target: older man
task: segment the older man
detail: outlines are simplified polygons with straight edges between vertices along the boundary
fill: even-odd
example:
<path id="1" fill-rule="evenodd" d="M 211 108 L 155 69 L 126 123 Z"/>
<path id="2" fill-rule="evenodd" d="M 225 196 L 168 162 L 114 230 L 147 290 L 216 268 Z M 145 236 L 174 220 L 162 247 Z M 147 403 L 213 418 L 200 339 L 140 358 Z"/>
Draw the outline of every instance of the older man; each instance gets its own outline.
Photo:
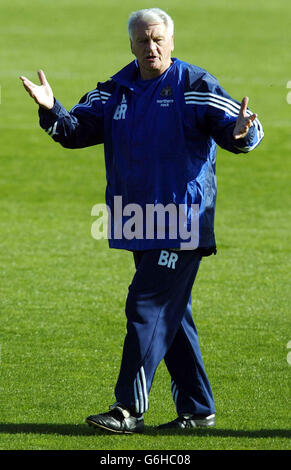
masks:
<path id="1" fill-rule="evenodd" d="M 221 87 L 215 78 L 203 69 L 172 57 L 174 25 L 172 19 L 163 11 L 157 8 L 137 11 L 130 16 L 128 24 L 131 48 L 136 59 L 104 83 L 98 83 L 97 88 L 87 94 L 69 112 L 56 100 L 43 72 L 39 70 L 40 86 L 21 76 L 25 88 L 39 105 L 40 124 L 55 141 L 68 148 L 78 148 L 104 143 L 107 180 L 106 201 L 112 214 L 109 247 L 133 251 L 136 272 L 129 288 L 126 304 L 127 328 L 120 371 L 115 389 L 116 401 L 109 411 L 87 417 L 87 424 L 121 433 L 143 432 L 144 414 L 148 408 L 148 396 L 157 366 L 163 358 L 171 376 L 171 387 L 178 417 L 158 428 L 190 428 L 198 426 L 214 426 L 216 422 L 213 396 L 203 363 L 199 346 L 197 331 L 192 318 L 191 295 L 193 285 L 202 257 L 216 252 L 214 232 L 214 218 L 216 195 L 216 176 L 215 172 L 216 144 L 234 153 L 248 152 L 256 147 L 263 138 L 263 129 L 256 116 L 247 109 L 248 97 L 237 103 Z M 182 230 L 174 232 L 169 216 L 163 219 L 162 238 L 158 227 L 148 230 L 146 217 L 138 220 L 139 231 L 132 231 L 132 237 L 123 229 L 134 203 L 144 211 L 150 206 L 155 208 L 182 207 L 183 219 L 180 225 L 191 238 L 187 241 Z M 195 207 L 199 208 L 198 227 L 193 237 L 193 217 Z M 126 211 L 118 212 L 115 201 L 119 196 Z"/>

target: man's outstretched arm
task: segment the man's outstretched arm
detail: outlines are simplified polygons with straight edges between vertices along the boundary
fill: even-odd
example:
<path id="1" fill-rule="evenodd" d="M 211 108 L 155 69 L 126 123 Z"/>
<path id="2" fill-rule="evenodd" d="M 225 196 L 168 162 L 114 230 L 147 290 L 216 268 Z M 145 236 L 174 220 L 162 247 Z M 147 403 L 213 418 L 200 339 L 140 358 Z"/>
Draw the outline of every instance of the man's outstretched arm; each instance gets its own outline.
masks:
<path id="1" fill-rule="evenodd" d="M 101 100 L 97 101 L 92 99 L 89 102 L 89 106 L 75 106 L 69 113 L 59 101 L 55 99 L 51 86 L 49 84 L 43 71 L 39 69 L 38 73 L 40 85 L 35 84 L 22 75 L 20 78 L 25 88 L 29 94 L 39 106 L 40 126 L 57 142 L 67 148 L 80 148 L 98 144 L 104 142 L 104 130 L 103 109 Z M 96 99 L 98 94 L 97 90 L 93 92 Z M 80 102 L 86 101 L 86 94 Z"/>
<path id="2" fill-rule="evenodd" d="M 262 126 L 258 118 L 256 113 L 252 113 L 247 107 L 250 99 L 245 95 L 240 104 L 231 99 L 225 92 L 224 96 L 217 96 L 214 106 L 211 100 L 208 113 L 211 129 L 211 134 L 219 145 L 225 149 L 235 153 L 247 153 L 257 147 L 263 138 L 264 134 Z"/>

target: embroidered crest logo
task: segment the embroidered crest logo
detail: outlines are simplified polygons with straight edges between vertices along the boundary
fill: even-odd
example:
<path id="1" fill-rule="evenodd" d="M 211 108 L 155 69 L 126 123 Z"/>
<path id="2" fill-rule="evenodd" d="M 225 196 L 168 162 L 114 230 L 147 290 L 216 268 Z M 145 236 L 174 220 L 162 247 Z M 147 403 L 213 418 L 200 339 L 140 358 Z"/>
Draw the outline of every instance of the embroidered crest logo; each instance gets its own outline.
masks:
<path id="1" fill-rule="evenodd" d="M 162 97 L 167 98 L 171 96 L 172 96 L 172 90 L 170 86 L 166 86 L 166 87 L 162 89 L 160 94 Z"/>
<path id="2" fill-rule="evenodd" d="M 162 89 L 160 93 L 161 99 L 158 99 L 157 102 L 160 106 L 160 107 L 167 108 L 174 103 L 173 94 L 172 88 L 168 85 Z"/>

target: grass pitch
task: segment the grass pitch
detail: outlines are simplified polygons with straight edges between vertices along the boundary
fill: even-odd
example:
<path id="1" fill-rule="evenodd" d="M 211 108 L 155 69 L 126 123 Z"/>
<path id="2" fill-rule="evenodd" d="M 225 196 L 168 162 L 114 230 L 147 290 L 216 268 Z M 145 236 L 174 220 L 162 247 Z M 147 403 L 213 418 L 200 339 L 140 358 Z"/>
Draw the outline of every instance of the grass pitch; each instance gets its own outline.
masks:
<path id="1" fill-rule="evenodd" d="M 3 0 L 1 4 L 0 31 L 2 41 L 0 78 L 1 90 L 0 122 L 1 134 L 0 226 L 1 354 L 1 390 L 0 449 L 145 449 L 149 450 L 202 449 L 290 449 L 290 365 L 287 361 L 287 344 L 290 339 L 290 206 L 291 106 L 286 103 L 287 83 L 291 78 L 289 63 L 290 28 L 288 22 L 291 8 L 289 0 L 266 1 L 186 0 L 182 2 L 160 0 L 158 6 L 167 10 L 175 19 L 176 57 L 204 67 L 217 77 L 224 88 L 235 98 L 250 97 L 249 107 L 257 113 L 264 126 L 265 138 L 259 148 L 249 155 L 235 156 L 219 149 L 217 158 L 218 196 L 216 218 L 217 255 L 203 260 L 193 291 L 193 312 L 200 336 L 202 353 L 216 400 L 217 428 L 212 430 L 157 435 L 155 426 L 175 417 L 168 374 L 163 363 L 158 367 L 150 397 L 150 408 L 146 416 L 146 433 L 141 436 L 124 436 L 95 433 L 83 422 L 87 415 L 103 411 L 114 401 L 113 392 L 119 369 L 125 328 L 124 304 L 128 287 L 134 271 L 130 253 L 108 249 L 106 241 L 94 241 L 90 234 L 93 204 L 104 202 L 105 176 L 102 146 L 81 150 L 67 150 L 54 143 L 38 126 L 37 107 L 25 92 L 18 77 L 23 74 L 36 81 L 36 69 L 43 68 L 57 98 L 69 109 L 84 94 L 132 60 L 126 28 L 128 14 L 135 9 L 153 6 L 150 2 L 102 0 L 14 1 Z"/>

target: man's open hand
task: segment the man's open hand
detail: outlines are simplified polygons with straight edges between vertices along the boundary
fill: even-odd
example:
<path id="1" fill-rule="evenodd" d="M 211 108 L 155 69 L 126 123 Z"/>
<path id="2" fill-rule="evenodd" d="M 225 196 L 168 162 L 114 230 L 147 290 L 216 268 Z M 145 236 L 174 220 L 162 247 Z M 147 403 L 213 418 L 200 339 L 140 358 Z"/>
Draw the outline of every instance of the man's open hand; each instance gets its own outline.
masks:
<path id="1" fill-rule="evenodd" d="M 251 116 L 247 116 L 247 107 L 249 99 L 248 97 L 244 97 L 241 103 L 241 106 L 239 114 L 236 123 L 233 133 L 233 136 L 235 140 L 242 138 L 246 136 L 248 132 L 250 127 L 252 126 L 252 122 L 256 119 L 257 115 L 258 114 L 252 114 Z"/>
<path id="2" fill-rule="evenodd" d="M 38 74 L 41 85 L 37 85 L 32 82 L 22 75 L 20 78 L 22 81 L 24 86 L 27 91 L 37 104 L 46 109 L 51 109 L 54 105 L 54 98 L 52 90 L 47 80 L 43 71 L 39 69 Z"/>

